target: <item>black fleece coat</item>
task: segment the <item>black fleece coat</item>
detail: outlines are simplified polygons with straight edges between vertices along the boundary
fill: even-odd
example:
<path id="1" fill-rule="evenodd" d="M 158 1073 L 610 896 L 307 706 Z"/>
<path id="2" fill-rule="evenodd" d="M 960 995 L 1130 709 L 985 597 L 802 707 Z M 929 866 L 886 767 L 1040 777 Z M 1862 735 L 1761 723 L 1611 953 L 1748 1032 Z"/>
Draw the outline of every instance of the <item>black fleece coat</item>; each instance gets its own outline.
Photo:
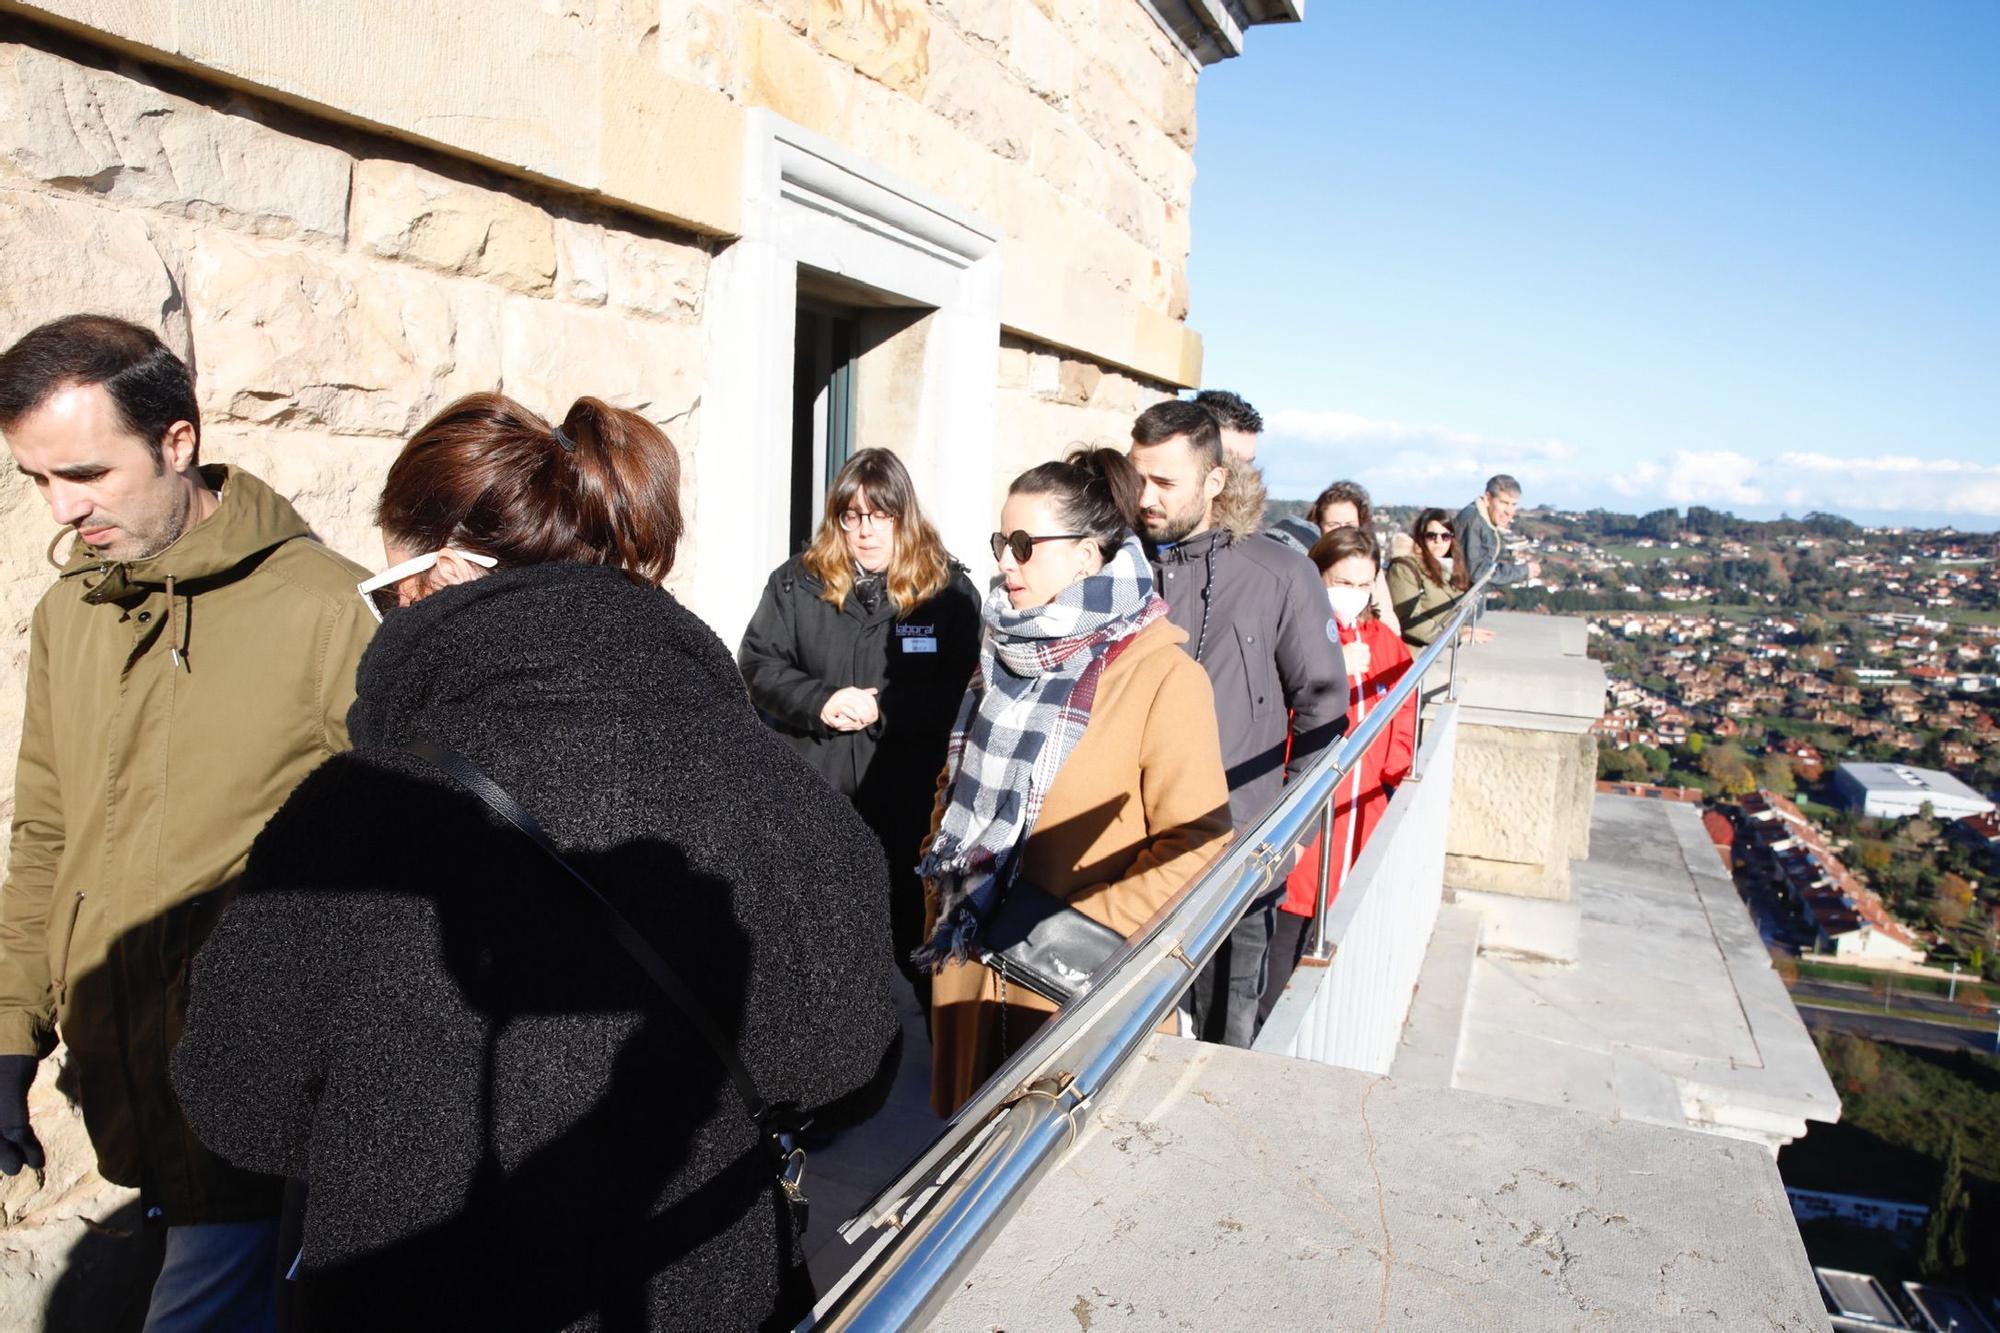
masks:
<path id="1" fill-rule="evenodd" d="M 680 973 L 736 1047 L 766 1098 L 819 1109 L 821 1124 L 859 1118 L 886 1097 L 898 1024 L 890 993 L 883 857 L 853 810 L 758 721 L 724 645 L 669 595 L 598 567 L 559 565 L 500 571 L 392 613 L 363 660 L 350 726 L 357 751 L 331 760 L 299 786 L 253 847 L 245 885 L 196 959 L 186 1031 L 172 1061 L 175 1086 L 197 1135 L 234 1164 L 307 1180 L 301 1299 L 311 1328 L 708 1328 L 790 1326 L 811 1303 L 798 1247 L 758 1138 L 716 1059 L 614 941 L 579 889 L 441 773 L 397 747 L 424 738 L 459 751 L 508 789 Z"/>
<path id="2" fill-rule="evenodd" d="M 739 649 L 738 659 L 753 702 L 772 726 L 841 793 L 851 798 L 880 841 L 890 862 L 890 911 L 897 964 L 927 1007 L 931 979 L 908 960 L 925 935 L 923 893 L 915 868 L 928 827 L 953 723 L 977 664 L 981 632 L 980 599 L 963 568 L 954 564 L 945 588 L 901 616 L 882 591 L 871 600 L 851 591 L 839 608 L 824 600 L 824 585 L 796 556 L 773 572 Z M 820 712 L 837 688 L 877 688 L 880 720 L 861 731 L 838 732 L 820 721 Z"/>

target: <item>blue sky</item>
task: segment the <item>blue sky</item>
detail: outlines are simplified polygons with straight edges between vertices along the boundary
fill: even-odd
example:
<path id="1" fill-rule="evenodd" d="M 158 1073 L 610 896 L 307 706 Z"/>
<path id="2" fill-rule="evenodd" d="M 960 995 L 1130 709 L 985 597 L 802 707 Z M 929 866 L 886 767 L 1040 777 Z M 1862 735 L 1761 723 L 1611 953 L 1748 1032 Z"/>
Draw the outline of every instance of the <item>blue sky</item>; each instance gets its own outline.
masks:
<path id="1" fill-rule="evenodd" d="M 1528 501 L 1629 510 L 1703 502 L 1757 516 L 1828 508 L 1866 522 L 1925 521 L 2000 528 L 2000 0 L 1917 0 L 1640 4 L 1309 0 L 1304 25 L 1252 29 L 1246 56 L 1207 69 L 1200 84 L 1190 320 L 1206 339 L 1206 383 L 1244 392 L 1270 424 L 1261 456 L 1274 495 L 1309 495 L 1337 476 L 1356 476 L 1384 503 L 1462 503 L 1493 470 L 1519 475 Z"/>

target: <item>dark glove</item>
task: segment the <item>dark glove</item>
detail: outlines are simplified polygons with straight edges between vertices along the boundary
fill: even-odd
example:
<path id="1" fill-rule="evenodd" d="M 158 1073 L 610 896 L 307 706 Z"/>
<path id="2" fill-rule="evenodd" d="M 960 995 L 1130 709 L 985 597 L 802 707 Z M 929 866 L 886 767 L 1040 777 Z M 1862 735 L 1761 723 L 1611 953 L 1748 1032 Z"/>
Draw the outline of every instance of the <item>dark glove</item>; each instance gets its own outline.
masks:
<path id="1" fill-rule="evenodd" d="M 25 1165 L 36 1170 L 42 1169 L 45 1161 L 43 1150 L 30 1125 L 27 1103 L 28 1091 L 34 1080 L 38 1061 L 36 1057 L 27 1055 L 0 1055 L 0 1175 L 13 1176 Z"/>

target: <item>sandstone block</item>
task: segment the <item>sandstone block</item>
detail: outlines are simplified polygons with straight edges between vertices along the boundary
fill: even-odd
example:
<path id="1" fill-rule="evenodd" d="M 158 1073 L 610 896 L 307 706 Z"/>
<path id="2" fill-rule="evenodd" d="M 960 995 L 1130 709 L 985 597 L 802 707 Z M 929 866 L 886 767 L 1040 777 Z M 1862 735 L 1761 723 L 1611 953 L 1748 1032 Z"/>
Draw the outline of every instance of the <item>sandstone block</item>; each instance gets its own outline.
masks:
<path id="1" fill-rule="evenodd" d="M 516 298 L 507 300 L 501 316 L 502 342 L 500 363 L 505 391 L 544 415 L 559 418 L 577 397 L 589 395 L 638 412 L 665 426 L 678 446 L 689 449 L 692 421 L 679 419 L 696 402 L 703 373 L 702 337 L 698 328 L 636 321 L 610 311 L 547 304 Z"/>
<path id="2" fill-rule="evenodd" d="M 1074 89 L 1077 58 L 1075 48 L 1049 17 L 1030 0 L 1016 0 L 1010 35 L 1005 47 L 1009 69 L 1038 96 L 1057 106 L 1066 105 Z"/>
<path id="3" fill-rule="evenodd" d="M 30 47 L 0 43 L 0 163 L 7 171 L 43 184 L 275 237 L 300 235 L 340 241 L 345 235 L 350 159 L 338 150 L 273 131 L 246 115 L 222 112 L 163 92 L 135 78 L 85 67 Z"/>
<path id="4" fill-rule="evenodd" d="M 928 43 L 931 31 L 930 13 L 923 0 L 812 0 L 808 31 L 815 44 L 828 55 L 897 90 L 921 96 L 930 71 Z"/>
<path id="5" fill-rule="evenodd" d="M 1592 792 L 1577 776 L 1586 761 L 1583 750 L 1592 737 L 1569 732 L 1486 725 L 1461 725 L 1458 740 L 1449 841 L 1448 881 L 1455 886 L 1535 897 L 1568 898 L 1569 864 L 1579 840 L 1576 825 L 1588 823 Z"/>
<path id="6" fill-rule="evenodd" d="M 373 514 L 388 470 L 403 445 L 397 438 L 338 436 L 313 431 L 269 429 L 230 424 L 204 432 L 204 457 L 241 467 L 260 478 L 295 506 L 319 541 L 369 569 L 383 568 L 386 559 Z"/>
<path id="7" fill-rule="evenodd" d="M 949 7 L 950 19 L 961 34 L 976 44 L 1004 52 L 1013 38 L 1015 6 L 1023 0 L 965 0 Z"/>
<path id="8" fill-rule="evenodd" d="M 936 76 L 931 80 L 923 99 L 925 106 L 939 115 L 961 134 L 1009 161 L 1024 157 L 1027 125 L 1033 123 L 1023 112 L 1041 105 L 1021 90 L 989 53 L 971 46 L 955 34 L 940 28 L 934 35 L 932 50 Z"/>
<path id="9" fill-rule="evenodd" d="M 1027 385 L 1029 370 L 1029 353 L 1025 347 L 1003 343 L 999 350 L 998 367 L 998 384 L 1001 389 L 1023 388 Z"/>
<path id="10" fill-rule="evenodd" d="M 53 197 L 0 189 L 0 248 L 6 255 L 5 281 L 0 283 L 0 343 L 9 343 L 32 327 L 57 316 L 84 311 L 117 315 L 157 330 L 170 347 L 185 357 L 190 350 L 187 322 L 171 246 L 140 216 Z"/>
<path id="11" fill-rule="evenodd" d="M 364 159 L 355 167 L 352 218 L 355 240 L 370 253 L 387 258 L 407 260 L 450 273 L 481 277 L 521 293 L 551 292 L 557 270 L 553 221 L 540 208 L 505 193 L 463 184 L 409 164 L 381 159 Z"/>
<path id="12" fill-rule="evenodd" d="M 767 108 L 811 130 L 832 135 L 838 128 L 844 105 L 843 92 L 836 87 L 811 45 L 784 23 L 744 9 L 738 13 L 738 34 L 741 52 L 743 95 L 750 104 Z"/>
<path id="13" fill-rule="evenodd" d="M 1102 369 L 1093 362 L 1066 358 L 1060 362 L 1058 377 L 1058 401 L 1068 405 L 1081 406 L 1089 404 L 1103 377 Z"/>
<path id="14" fill-rule="evenodd" d="M 396 267 L 249 246 L 210 232 L 188 263 L 187 295 L 200 367 L 197 388 L 207 419 L 358 434 L 406 435 L 444 403 L 466 392 L 495 387 L 500 364 L 496 297 L 473 285 L 445 283 Z"/>
<path id="15" fill-rule="evenodd" d="M 558 217 L 555 221 L 556 276 L 555 293 L 562 299 L 585 305 L 604 305 L 607 299 L 609 286 L 608 258 L 605 251 L 602 227 Z"/>
<path id="16" fill-rule="evenodd" d="M 657 8 L 662 23 L 656 39 L 659 60 L 664 69 L 701 85 L 722 90 L 735 89 L 738 72 L 737 27 L 729 8 L 713 0 L 692 0 L 694 2 Z"/>

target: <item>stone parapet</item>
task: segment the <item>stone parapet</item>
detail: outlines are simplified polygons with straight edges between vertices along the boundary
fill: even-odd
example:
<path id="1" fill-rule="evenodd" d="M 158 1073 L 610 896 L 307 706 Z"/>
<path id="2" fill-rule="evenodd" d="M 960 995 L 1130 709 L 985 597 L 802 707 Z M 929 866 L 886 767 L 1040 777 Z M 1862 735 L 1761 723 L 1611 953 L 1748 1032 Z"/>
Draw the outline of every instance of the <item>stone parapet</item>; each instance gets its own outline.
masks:
<path id="1" fill-rule="evenodd" d="M 1823 1330 L 1827 1323 L 1774 1161 L 1759 1148 L 1717 1137 L 1176 1039 L 1159 1037 L 1096 1110 L 1077 1149 L 1030 1195 L 931 1326 L 937 1330 L 1162 1328 L 1649 1329 L 1702 1325 L 1726 1329 Z"/>
<path id="2" fill-rule="evenodd" d="M 1461 722 L 1446 876 L 1453 888 L 1565 901 L 1569 895 L 1571 859 L 1587 858 L 1597 745 L 1588 728 L 1604 712 L 1605 676 L 1601 665 L 1585 655 L 1587 641 L 1582 620 L 1504 612 L 1487 614 L 1480 622 L 1494 637 L 1458 653 L 1457 690 Z M 1432 687 L 1444 684 L 1442 664 Z"/>

